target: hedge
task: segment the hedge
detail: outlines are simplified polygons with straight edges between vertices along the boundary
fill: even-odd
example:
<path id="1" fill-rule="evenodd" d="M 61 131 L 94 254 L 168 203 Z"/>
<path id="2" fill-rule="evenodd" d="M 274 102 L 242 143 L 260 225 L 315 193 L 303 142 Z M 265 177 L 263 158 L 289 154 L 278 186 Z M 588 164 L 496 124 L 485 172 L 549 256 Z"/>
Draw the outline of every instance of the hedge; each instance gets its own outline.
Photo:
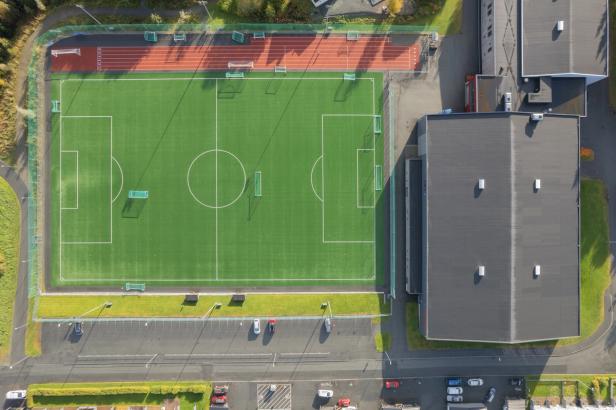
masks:
<path id="1" fill-rule="evenodd" d="M 29 386 L 27 393 L 27 404 L 29 408 L 34 407 L 34 396 L 89 396 L 110 395 L 133 394 L 156 394 L 158 395 L 186 393 L 203 394 L 209 393 L 211 386 L 206 382 L 187 382 L 179 383 L 175 382 L 165 383 L 131 384 L 115 382 L 117 383 L 107 383 L 99 386 L 88 384 L 66 384 L 56 385 L 52 384 L 34 385 Z"/>

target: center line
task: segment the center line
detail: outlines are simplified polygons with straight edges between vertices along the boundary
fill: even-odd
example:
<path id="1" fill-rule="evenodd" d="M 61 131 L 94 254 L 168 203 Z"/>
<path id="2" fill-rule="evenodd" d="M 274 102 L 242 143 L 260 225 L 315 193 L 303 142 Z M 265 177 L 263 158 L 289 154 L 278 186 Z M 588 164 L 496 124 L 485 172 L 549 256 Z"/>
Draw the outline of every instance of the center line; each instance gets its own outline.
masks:
<path id="1" fill-rule="evenodd" d="M 215 86 L 215 279 L 218 280 L 218 102 L 217 104 L 218 96 L 218 79 L 216 79 Z"/>

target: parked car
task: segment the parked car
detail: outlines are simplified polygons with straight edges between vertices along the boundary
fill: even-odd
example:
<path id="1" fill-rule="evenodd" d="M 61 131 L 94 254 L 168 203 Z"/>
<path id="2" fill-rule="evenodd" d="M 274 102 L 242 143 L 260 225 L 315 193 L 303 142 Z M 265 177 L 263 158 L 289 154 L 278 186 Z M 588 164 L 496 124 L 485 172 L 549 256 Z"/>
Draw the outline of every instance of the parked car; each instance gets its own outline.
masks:
<path id="1" fill-rule="evenodd" d="M 462 402 L 463 400 L 463 396 L 461 395 L 447 395 L 447 402 L 453 403 L 458 402 Z"/>
<path id="2" fill-rule="evenodd" d="M 450 377 L 446 379 L 447 386 L 458 386 L 462 385 L 462 379 L 459 377 Z"/>
<path id="3" fill-rule="evenodd" d="M 255 335 L 259 335 L 261 331 L 260 328 L 260 323 L 259 319 L 254 319 L 253 324 L 253 331 Z"/>
<path id="4" fill-rule="evenodd" d="M 459 395 L 463 394 L 463 388 L 461 387 L 448 387 L 447 390 L 447 394 L 450 395 Z"/>
<path id="5" fill-rule="evenodd" d="M 513 377 L 509 379 L 509 381 L 511 386 L 522 386 L 523 384 L 523 378 L 521 377 Z"/>
<path id="6" fill-rule="evenodd" d="M 269 320 L 268 321 L 268 330 L 270 334 L 274 334 L 275 333 L 276 325 L 277 321 L 275 319 L 271 319 Z"/>
<path id="7" fill-rule="evenodd" d="M 26 398 L 27 391 L 25 390 L 15 390 L 13 391 L 8 391 L 6 394 L 6 399 L 9 400 L 21 400 Z"/>
<path id="8" fill-rule="evenodd" d="M 226 404 L 227 400 L 227 396 L 225 395 L 215 395 L 211 397 L 211 404 Z"/>
<path id="9" fill-rule="evenodd" d="M 332 326 L 331 319 L 331 318 L 327 317 L 329 318 L 325 318 L 324 323 L 325 330 L 327 333 L 331 333 Z"/>
<path id="10" fill-rule="evenodd" d="M 397 380 L 386 380 L 384 384 L 386 389 L 395 389 L 399 388 L 400 384 L 401 383 Z"/>
<path id="11" fill-rule="evenodd" d="M 486 393 L 485 402 L 488 403 L 492 402 L 495 396 L 496 390 L 496 388 L 495 387 L 491 387 L 487 394 Z"/>
<path id="12" fill-rule="evenodd" d="M 77 336 L 81 336 L 83 335 L 83 331 L 82 322 L 75 322 L 74 325 L 73 330 L 75 335 Z"/>
<path id="13" fill-rule="evenodd" d="M 226 395 L 229 391 L 229 386 L 227 385 L 216 385 L 213 390 L 213 394 L 218 396 L 222 395 Z"/>
<path id="14" fill-rule="evenodd" d="M 480 378 L 470 378 L 472 379 L 468 379 L 467 384 L 471 387 L 478 387 L 483 385 L 483 380 Z"/>
<path id="15" fill-rule="evenodd" d="M 343 397 L 338 400 L 337 405 L 340 407 L 349 407 L 351 402 L 350 398 L 347 398 Z"/>
<path id="16" fill-rule="evenodd" d="M 333 390 L 319 389 L 317 393 L 318 397 L 328 399 L 333 397 Z"/>

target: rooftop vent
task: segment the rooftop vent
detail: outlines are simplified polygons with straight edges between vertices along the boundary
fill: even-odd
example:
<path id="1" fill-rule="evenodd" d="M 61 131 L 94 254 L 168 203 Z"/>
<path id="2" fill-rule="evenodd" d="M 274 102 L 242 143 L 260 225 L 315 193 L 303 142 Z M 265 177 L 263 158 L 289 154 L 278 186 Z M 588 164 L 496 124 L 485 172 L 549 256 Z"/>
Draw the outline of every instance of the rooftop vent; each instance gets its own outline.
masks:
<path id="1" fill-rule="evenodd" d="M 484 277 L 485 275 L 485 266 L 483 265 L 479 265 L 478 268 L 478 276 L 480 277 Z"/>
<path id="2" fill-rule="evenodd" d="M 533 273 L 535 277 L 539 277 L 541 274 L 541 266 L 539 265 L 535 265 L 534 268 Z"/>
<path id="3" fill-rule="evenodd" d="M 479 190 L 484 190 L 485 188 L 485 179 L 482 178 L 478 180 L 478 186 Z"/>
<path id="4" fill-rule="evenodd" d="M 535 179 L 534 183 L 534 187 L 535 191 L 537 191 L 541 189 L 541 179 Z"/>
<path id="5" fill-rule="evenodd" d="M 543 113 L 532 113 L 530 117 L 530 121 L 534 122 L 538 122 L 543 120 L 544 116 Z"/>
<path id="6" fill-rule="evenodd" d="M 557 21 L 557 25 L 556 27 L 558 32 L 560 32 L 564 31 L 564 28 L 565 24 L 564 20 L 559 20 Z"/>

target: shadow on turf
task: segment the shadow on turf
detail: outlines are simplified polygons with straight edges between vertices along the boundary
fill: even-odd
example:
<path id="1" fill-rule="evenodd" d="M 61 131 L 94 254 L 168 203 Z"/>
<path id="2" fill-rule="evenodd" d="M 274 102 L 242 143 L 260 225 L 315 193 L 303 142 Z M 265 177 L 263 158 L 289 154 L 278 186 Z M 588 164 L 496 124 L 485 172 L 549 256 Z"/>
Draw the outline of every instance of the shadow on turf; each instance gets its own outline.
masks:
<path id="1" fill-rule="evenodd" d="M 146 200 L 142 199 L 138 199 L 128 198 L 125 203 L 122 210 L 122 218 L 138 218 L 143 210 L 145 206 Z"/>

